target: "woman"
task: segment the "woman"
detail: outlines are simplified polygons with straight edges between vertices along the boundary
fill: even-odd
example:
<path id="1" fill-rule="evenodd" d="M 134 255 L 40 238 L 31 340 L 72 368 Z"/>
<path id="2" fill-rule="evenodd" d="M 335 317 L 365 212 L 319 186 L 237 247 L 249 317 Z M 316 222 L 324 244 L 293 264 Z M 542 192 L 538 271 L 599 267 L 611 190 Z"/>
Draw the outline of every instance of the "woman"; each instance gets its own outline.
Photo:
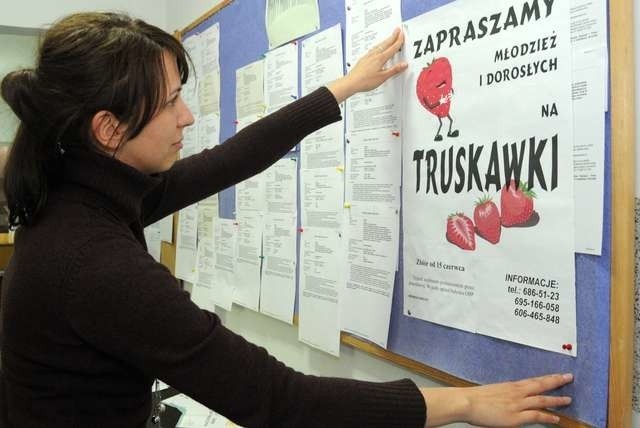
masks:
<path id="1" fill-rule="evenodd" d="M 418 389 L 410 380 L 382 383 L 305 376 L 292 370 L 222 326 L 217 316 L 195 306 L 168 270 L 147 255 L 142 227 L 264 170 L 308 134 L 340 118 L 339 103 L 356 92 L 371 90 L 406 68 L 406 63 L 384 70 L 383 65 L 403 45 L 403 35 L 398 31 L 362 58 L 348 75 L 244 129 L 224 144 L 174 163 L 184 131 L 195 120 L 179 95 L 189 73 L 186 51 L 168 34 L 144 22 L 116 14 L 83 13 L 64 18 L 44 34 L 36 69 L 10 73 L 2 81 L 2 94 L 21 121 L 7 164 L 5 186 L 12 226 L 18 226 L 14 255 L 6 271 L 2 302 L 3 339 L 2 356 L 2 427 L 142 427 L 152 411 L 150 387 L 156 377 L 243 426 L 292 426 L 419 427 L 463 420 L 483 425 L 514 425 L 532 421 L 553 423 L 557 419 L 537 409 L 569 404 L 569 398 L 541 395 L 572 380 L 559 375 L 511 383 L 469 388 Z"/>

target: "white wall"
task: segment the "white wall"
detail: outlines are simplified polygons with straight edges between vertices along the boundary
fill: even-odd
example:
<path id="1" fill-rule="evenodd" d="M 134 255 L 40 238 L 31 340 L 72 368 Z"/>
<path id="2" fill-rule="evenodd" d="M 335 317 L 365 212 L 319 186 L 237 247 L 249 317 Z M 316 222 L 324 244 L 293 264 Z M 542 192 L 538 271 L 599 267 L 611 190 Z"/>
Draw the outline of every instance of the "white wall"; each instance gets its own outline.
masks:
<path id="1" fill-rule="evenodd" d="M 37 35 L 24 35 L 0 34 L 0 81 L 8 72 L 22 68 L 32 68 L 35 62 L 38 39 Z M 6 144 L 12 141 L 17 125 L 17 118 L 5 102 L 0 97 L 0 145 Z"/>
<path id="2" fill-rule="evenodd" d="M 47 27 L 58 18 L 74 12 L 83 11 L 121 11 L 142 19 L 166 30 L 166 7 L 170 0 L 134 0 L 64 0 L 50 1 L 22 0 L 15 2 L 11 2 L 11 7 L 3 6 L 0 15 L 0 26 L 4 26 L 24 28 L 42 28 Z M 171 3 L 180 3 L 176 1 Z"/>
<path id="3" fill-rule="evenodd" d="M 176 30 L 181 30 L 210 10 L 216 6 L 222 0 L 183 0 L 179 1 L 165 0 L 167 6 L 166 10 L 167 22 L 167 30 L 173 32 Z M 234 0 L 238 2 L 242 0 Z"/>

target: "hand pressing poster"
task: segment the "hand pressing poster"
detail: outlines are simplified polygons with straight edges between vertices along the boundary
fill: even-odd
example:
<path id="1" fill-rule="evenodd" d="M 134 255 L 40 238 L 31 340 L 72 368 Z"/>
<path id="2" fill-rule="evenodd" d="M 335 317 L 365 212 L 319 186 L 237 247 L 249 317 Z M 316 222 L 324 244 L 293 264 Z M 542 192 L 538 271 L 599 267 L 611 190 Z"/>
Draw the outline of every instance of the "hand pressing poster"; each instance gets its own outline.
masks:
<path id="1" fill-rule="evenodd" d="M 405 55 L 410 67 L 404 75 L 403 148 L 404 314 L 424 320 L 575 356 L 576 348 L 574 262 L 573 140 L 571 94 L 571 59 L 568 2 L 549 0 L 503 0 L 488 2 L 460 0 L 405 22 Z"/>

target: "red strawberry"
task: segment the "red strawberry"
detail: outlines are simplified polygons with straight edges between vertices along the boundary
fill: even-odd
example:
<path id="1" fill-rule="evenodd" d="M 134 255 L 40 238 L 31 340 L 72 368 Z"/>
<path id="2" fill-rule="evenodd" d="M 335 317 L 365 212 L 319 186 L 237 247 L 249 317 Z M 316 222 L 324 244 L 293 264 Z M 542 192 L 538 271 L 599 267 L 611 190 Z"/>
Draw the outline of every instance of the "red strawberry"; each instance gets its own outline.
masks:
<path id="1" fill-rule="evenodd" d="M 474 225 L 470 218 L 461 213 L 451 214 L 447 220 L 447 228 L 446 237 L 449 242 L 465 250 L 475 250 L 475 236 Z"/>
<path id="2" fill-rule="evenodd" d="M 440 118 L 448 117 L 450 108 L 450 96 L 452 92 L 452 71 L 450 61 L 445 57 L 436 58 L 435 60 L 422 69 L 418 77 L 416 87 L 416 94 L 420 103 L 430 112 Z"/>
<path id="3" fill-rule="evenodd" d="M 505 185 L 501 191 L 501 204 L 502 226 L 512 226 L 524 223 L 529 220 L 533 212 L 533 200 L 536 196 L 532 190 L 527 188 L 527 183 L 520 183 L 519 188 L 516 184 L 515 180 L 512 180 Z"/>
<path id="4" fill-rule="evenodd" d="M 476 203 L 474 211 L 474 221 L 476 226 L 476 230 L 479 235 L 494 245 L 499 242 L 501 233 L 501 221 L 499 212 L 497 206 L 488 195 L 479 199 Z"/>

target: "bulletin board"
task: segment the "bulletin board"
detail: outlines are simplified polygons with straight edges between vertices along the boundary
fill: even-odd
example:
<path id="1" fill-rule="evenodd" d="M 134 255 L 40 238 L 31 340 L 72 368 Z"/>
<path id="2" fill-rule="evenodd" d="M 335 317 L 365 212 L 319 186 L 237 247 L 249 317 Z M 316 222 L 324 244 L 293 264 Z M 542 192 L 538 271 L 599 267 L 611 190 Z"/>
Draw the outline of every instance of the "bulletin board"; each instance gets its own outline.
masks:
<path id="1" fill-rule="evenodd" d="M 561 392 L 573 396 L 573 404 L 560 412 L 562 426 L 622 427 L 630 424 L 633 341 L 634 173 L 634 81 L 632 35 L 632 0 L 617 0 L 609 5 L 610 107 L 606 115 L 605 186 L 603 242 L 602 256 L 575 254 L 578 357 L 572 357 L 446 327 L 404 316 L 402 312 L 403 280 L 402 256 L 396 277 L 388 345 L 386 350 L 343 332 L 343 342 L 446 383 L 460 386 L 489 383 L 545 374 L 551 372 L 573 372 L 576 381 Z M 183 40 L 208 28 L 216 22 L 220 22 L 221 110 L 221 143 L 235 134 L 235 73 L 237 69 L 261 58 L 268 49 L 265 21 L 265 0 L 225 0 L 178 34 Z M 345 15 L 343 0 L 323 0 L 319 2 L 322 31 L 340 22 L 344 37 Z M 446 0 L 403 0 L 401 17 L 406 20 L 450 2 Z M 220 216 L 232 219 L 235 203 L 234 188 L 220 192 Z"/>

